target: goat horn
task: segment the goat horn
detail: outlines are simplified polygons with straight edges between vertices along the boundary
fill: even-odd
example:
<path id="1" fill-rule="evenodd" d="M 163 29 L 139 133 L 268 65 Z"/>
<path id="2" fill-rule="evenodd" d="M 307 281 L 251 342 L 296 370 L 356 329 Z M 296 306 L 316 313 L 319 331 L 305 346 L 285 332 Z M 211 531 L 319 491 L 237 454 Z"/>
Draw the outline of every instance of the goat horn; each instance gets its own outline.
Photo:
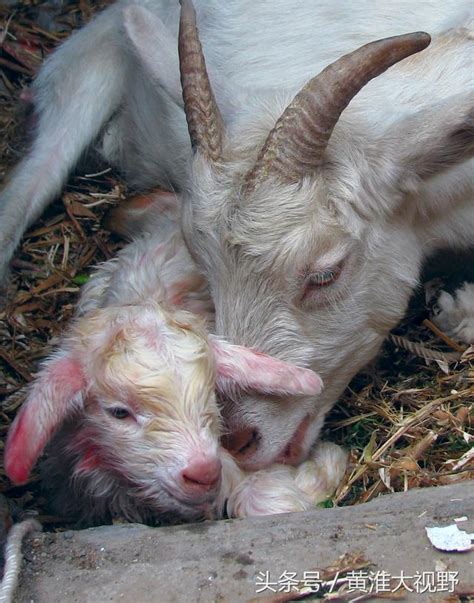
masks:
<path id="1" fill-rule="evenodd" d="M 181 9 L 178 45 L 182 90 L 185 112 L 192 145 L 194 150 L 198 150 L 213 162 L 218 161 L 221 156 L 224 129 L 221 115 L 213 94 L 208 75 L 196 23 L 196 14 L 191 0 L 181 0 Z"/>
<path id="2" fill-rule="evenodd" d="M 254 166 L 248 173 L 245 179 L 245 191 L 250 192 L 260 182 L 273 173 L 281 176 L 284 181 L 297 182 L 310 173 L 322 162 L 323 156 L 333 130 L 342 112 L 357 93 L 371 80 L 399 61 L 427 47 L 432 39 L 423 31 L 384 39 L 367 44 L 335 61 L 307 83 L 284 111 L 269 134 L 261 150 Z"/>

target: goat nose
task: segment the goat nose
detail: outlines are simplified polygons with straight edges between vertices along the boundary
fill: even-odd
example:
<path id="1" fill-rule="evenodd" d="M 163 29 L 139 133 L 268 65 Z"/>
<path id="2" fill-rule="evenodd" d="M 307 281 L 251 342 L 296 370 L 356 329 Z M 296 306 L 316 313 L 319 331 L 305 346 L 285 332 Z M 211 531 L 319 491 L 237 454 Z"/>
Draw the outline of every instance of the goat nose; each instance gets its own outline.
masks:
<path id="1" fill-rule="evenodd" d="M 231 434 L 223 436 L 222 441 L 223 446 L 236 458 L 242 457 L 246 457 L 254 453 L 257 449 L 260 438 L 258 430 L 251 428 L 243 428 Z"/>
<path id="2" fill-rule="evenodd" d="M 220 481 L 222 465 L 220 460 L 216 458 L 200 458 L 192 461 L 186 468 L 182 470 L 181 475 L 184 487 L 189 490 L 207 490 L 216 487 Z"/>

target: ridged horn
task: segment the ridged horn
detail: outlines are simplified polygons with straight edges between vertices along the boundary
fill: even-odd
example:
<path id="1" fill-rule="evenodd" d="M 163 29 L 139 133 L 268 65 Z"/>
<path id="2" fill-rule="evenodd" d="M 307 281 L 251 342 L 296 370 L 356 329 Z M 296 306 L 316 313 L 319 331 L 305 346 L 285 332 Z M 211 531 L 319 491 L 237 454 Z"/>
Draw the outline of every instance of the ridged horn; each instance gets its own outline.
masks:
<path id="1" fill-rule="evenodd" d="M 213 162 L 220 160 L 224 130 L 222 118 L 211 88 L 201 44 L 199 38 L 196 22 L 196 14 L 191 0 L 180 0 L 181 6 L 178 47 L 182 90 L 185 112 L 192 145 L 194 150 L 198 150 Z"/>
<path id="2" fill-rule="evenodd" d="M 285 110 L 269 134 L 261 150 L 254 166 L 246 175 L 244 188 L 246 192 L 253 190 L 256 185 L 272 174 L 278 174 L 285 182 L 296 182 L 312 172 L 322 161 L 323 155 L 335 126 L 342 112 L 358 92 L 371 80 L 399 61 L 426 48 L 431 40 L 430 36 L 422 31 L 383 39 L 367 44 L 335 61 L 307 83 Z"/>

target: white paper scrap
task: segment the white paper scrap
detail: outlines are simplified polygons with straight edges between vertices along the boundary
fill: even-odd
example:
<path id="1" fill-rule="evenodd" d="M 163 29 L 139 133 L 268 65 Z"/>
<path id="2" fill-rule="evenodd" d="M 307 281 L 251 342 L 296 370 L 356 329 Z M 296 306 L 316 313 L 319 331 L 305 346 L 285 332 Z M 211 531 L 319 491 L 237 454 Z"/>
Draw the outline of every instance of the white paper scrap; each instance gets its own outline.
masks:
<path id="1" fill-rule="evenodd" d="M 426 527 L 426 533 L 433 546 L 438 549 L 444 551 L 454 551 L 461 552 L 470 550 L 474 548 L 471 542 L 474 538 L 474 534 L 469 534 L 461 529 L 455 524 L 443 527 Z"/>

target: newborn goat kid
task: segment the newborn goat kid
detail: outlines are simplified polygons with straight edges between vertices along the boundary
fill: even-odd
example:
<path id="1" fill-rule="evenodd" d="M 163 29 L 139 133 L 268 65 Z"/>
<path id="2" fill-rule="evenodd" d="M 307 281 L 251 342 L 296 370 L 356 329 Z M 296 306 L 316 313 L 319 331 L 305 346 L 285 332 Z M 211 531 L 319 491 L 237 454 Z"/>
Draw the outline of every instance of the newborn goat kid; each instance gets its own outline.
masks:
<path id="1" fill-rule="evenodd" d="M 335 488 L 345 468 L 345 456 L 337 446 L 322 445 L 316 453 L 322 471 L 319 475 L 313 460 L 298 468 L 278 466 L 247 477 L 218 443 L 222 431 L 214 387 L 223 392 L 229 388 L 288 396 L 316 395 L 323 387 L 318 376 L 313 372 L 208 336 L 205 327 L 212 325 L 212 307 L 205 282 L 193 264 L 176 225 L 169 219 L 157 234 L 142 237 L 122 250 L 116 259 L 103 264 L 83 290 L 77 316 L 56 353 L 46 361 L 10 431 L 5 456 L 6 473 L 16 483 L 24 482 L 45 445 L 61 426 L 49 447 L 50 456 L 43 468 L 49 488 L 54 491 L 59 512 L 80 517 L 86 523 L 102 522 L 117 514 L 130 520 L 151 522 L 170 516 L 187 520 L 224 515 L 240 516 L 305 509 L 325 497 Z M 162 197 L 169 204 L 170 194 Z"/>

